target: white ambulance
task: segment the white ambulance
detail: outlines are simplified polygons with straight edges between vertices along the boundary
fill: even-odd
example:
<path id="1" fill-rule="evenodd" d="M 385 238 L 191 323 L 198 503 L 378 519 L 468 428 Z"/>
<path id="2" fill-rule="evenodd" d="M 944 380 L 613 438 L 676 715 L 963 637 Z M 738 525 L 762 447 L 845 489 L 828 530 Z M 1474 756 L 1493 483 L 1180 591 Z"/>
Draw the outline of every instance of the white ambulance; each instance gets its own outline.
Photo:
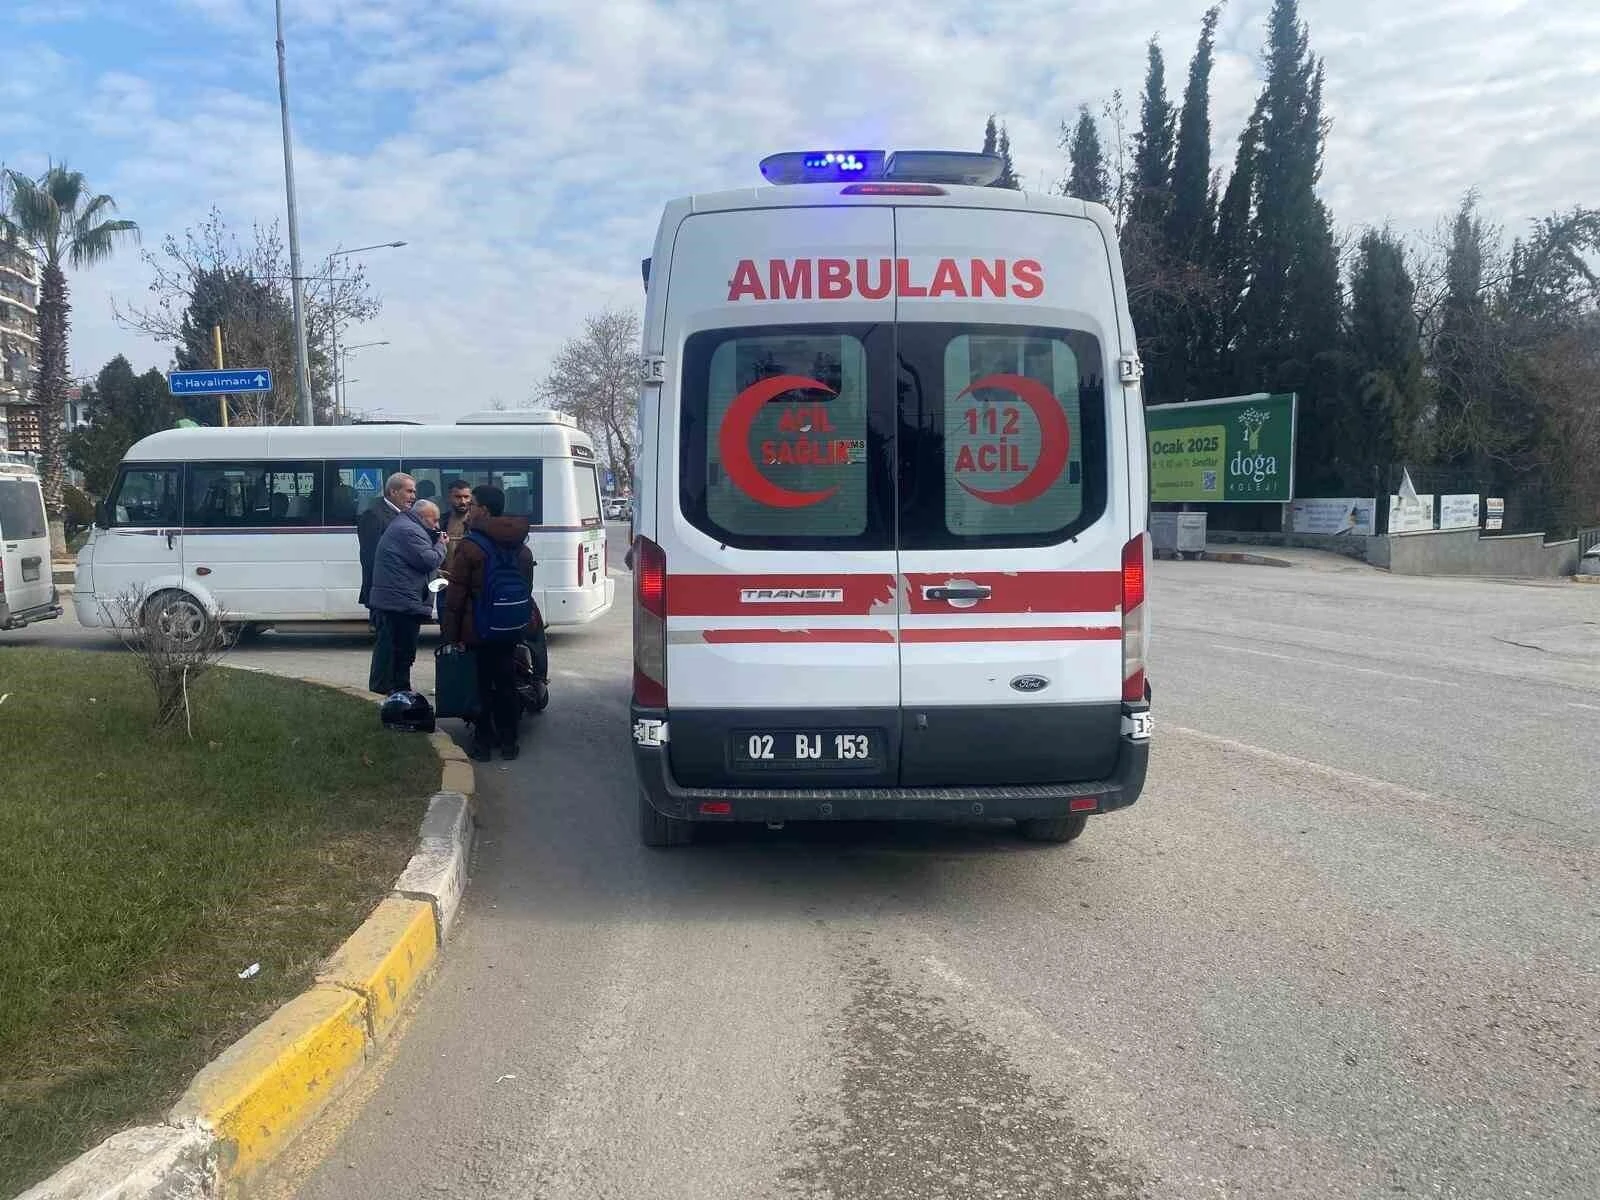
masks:
<path id="1" fill-rule="evenodd" d="M 1131 805 L 1144 785 L 1151 727 L 1145 665 L 1148 488 L 1140 372 L 1114 227 L 1105 209 L 1076 200 L 991 188 L 999 160 L 963 152 L 842 152 L 775 154 L 760 165 L 771 186 L 690 197 L 667 205 L 645 273 L 647 295 L 635 513 L 635 669 L 631 712 L 642 841 L 653 846 L 687 842 L 698 822 L 1011 818 L 1029 838 L 1063 843 L 1079 835 L 1088 816 Z"/>

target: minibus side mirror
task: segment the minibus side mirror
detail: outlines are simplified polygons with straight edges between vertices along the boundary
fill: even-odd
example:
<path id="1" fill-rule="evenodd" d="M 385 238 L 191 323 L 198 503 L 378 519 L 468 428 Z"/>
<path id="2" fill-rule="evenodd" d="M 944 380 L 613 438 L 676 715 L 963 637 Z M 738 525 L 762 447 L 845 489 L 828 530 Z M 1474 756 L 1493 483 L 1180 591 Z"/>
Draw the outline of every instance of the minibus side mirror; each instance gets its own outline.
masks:
<path id="1" fill-rule="evenodd" d="M 103 499 L 95 504 L 95 524 L 97 528 L 109 529 L 111 524 L 108 501 Z"/>

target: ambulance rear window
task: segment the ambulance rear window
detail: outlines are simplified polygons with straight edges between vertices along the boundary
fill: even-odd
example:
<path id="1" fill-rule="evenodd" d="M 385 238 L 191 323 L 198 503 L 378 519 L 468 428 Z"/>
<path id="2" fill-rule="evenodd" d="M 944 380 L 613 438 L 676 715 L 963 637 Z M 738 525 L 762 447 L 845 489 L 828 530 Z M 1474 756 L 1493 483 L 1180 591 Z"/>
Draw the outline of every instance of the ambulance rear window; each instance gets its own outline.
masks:
<path id="1" fill-rule="evenodd" d="M 712 331 L 692 336 L 685 348 L 682 405 L 681 479 L 683 511 L 697 527 L 726 544 L 750 548 L 882 548 L 890 544 L 886 518 L 888 470 L 880 468 L 875 481 L 869 473 L 869 461 L 886 462 L 887 452 L 870 427 L 869 397 L 887 390 L 869 387 L 869 342 L 881 339 L 875 327 L 818 326 L 769 328 Z"/>
<path id="2" fill-rule="evenodd" d="M 1099 341 L 1090 334 L 1073 330 L 921 324 L 899 326 L 902 496 L 899 543 L 902 549 L 1039 546 L 1056 544 L 1089 525 L 1104 512 L 1106 495 L 1105 402 Z"/>

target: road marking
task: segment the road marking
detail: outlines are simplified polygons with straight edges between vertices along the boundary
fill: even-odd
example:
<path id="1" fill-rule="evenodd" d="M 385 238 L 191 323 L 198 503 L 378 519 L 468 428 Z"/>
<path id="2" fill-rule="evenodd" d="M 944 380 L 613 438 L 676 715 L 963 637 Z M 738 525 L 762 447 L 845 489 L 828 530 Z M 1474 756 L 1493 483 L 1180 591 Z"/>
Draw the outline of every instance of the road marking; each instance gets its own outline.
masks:
<path id="1" fill-rule="evenodd" d="M 1406 786 L 1344 770 L 1321 763 L 1257 746 L 1230 738 L 1178 725 L 1164 725 L 1168 732 L 1197 739 L 1221 748 L 1249 754 L 1283 765 L 1310 772 L 1340 783 L 1388 792 L 1415 802 L 1438 804 L 1436 796 Z"/>
<path id="2" fill-rule="evenodd" d="M 1569 702 L 1570 707 L 1592 711 L 1600 712 L 1600 706 L 1577 702 Z"/>
<path id="3" fill-rule="evenodd" d="M 1459 688 L 1461 684 L 1370 668 L 1356 667 L 1320 659 L 1290 655 L 1213 643 L 1211 648 L 1223 651 L 1265 657 L 1283 661 L 1304 664 L 1425 684 L 1436 687 Z"/>

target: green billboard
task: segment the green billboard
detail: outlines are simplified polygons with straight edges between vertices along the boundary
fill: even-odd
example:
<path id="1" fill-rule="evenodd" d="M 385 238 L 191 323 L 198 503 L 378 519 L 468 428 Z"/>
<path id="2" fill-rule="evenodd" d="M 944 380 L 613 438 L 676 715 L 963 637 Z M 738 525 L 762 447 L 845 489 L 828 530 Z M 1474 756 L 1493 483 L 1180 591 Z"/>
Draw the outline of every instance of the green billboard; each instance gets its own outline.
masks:
<path id="1" fill-rule="evenodd" d="M 1264 394 L 1155 406 L 1146 409 L 1151 501 L 1155 503 L 1290 502 L 1293 498 L 1296 398 L 1294 394 Z"/>

